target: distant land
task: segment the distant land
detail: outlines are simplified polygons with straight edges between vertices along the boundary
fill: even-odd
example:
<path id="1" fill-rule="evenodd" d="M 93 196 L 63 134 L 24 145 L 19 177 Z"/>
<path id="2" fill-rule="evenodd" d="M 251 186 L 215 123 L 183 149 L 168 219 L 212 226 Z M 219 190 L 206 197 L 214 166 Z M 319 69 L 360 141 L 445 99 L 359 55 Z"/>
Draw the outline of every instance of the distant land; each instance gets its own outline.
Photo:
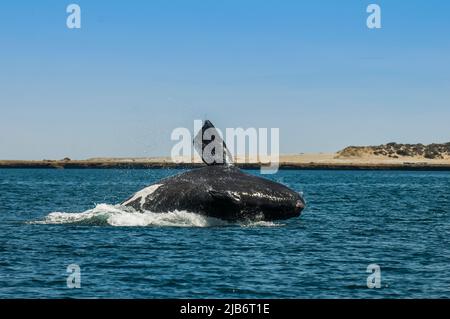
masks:
<path id="1" fill-rule="evenodd" d="M 361 169 L 434 170 L 450 170 L 450 143 L 425 145 L 421 144 L 407 144 L 390 143 L 377 146 L 350 146 L 335 153 L 304 153 L 284 155 L 280 155 L 279 169 Z M 198 157 L 191 161 L 181 158 L 175 162 L 169 157 L 149 157 L 147 158 L 94 158 L 83 160 L 72 160 L 68 158 L 57 160 L 51 160 L 47 159 L 31 161 L 23 160 L 0 160 L 0 168 L 123 168 L 191 168 L 203 166 Z M 265 164 L 255 159 L 247 159 L 246 163 L 243 158 L 237 157 L 236 162 L 239 167 L 252 169 L 256 169 Z"/>
<path id="2" fill-rule="evenodd" d="M 427 160 L 440 159 L 450 159 L 450 143 L 440 144 L 431 144 L 427 145 L 421 144 L 405 144 L 389 143 L 383 145 L 362 147 L 352 146 L 348 147 L 337 153 L 339 157 L 343 158 L 348 157 L 371 157 L 380 158 L 385 157 L 397 159 L 398 158 L 419 158 Z"/>

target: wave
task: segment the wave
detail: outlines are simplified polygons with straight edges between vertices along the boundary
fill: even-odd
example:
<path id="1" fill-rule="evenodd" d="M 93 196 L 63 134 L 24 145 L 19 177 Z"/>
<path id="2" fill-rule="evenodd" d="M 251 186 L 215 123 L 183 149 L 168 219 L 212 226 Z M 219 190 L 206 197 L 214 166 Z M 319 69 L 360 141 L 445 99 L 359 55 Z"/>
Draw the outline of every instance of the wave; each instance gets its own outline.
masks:
<path id="1" fill-rule="evenodd" d="M 143 212 L 139 212 L 129 207 L 119 205 L 99 204 L 95 208 L 79 213 L 53 212 L 49 214 L 41 220 L 30 222 L 34 224 L 45 224 L 50 225 L 63 224 L 67 224 L 91 226 L 116 226 L 129 227 L 134 226 L 149 227 L 217 227 L 234 225 L 238 225 L 244 227 L 270 227 L 283 226 L 280 224 L 266 221 L 250 220 L 235 222 L 231 222 L 186 211 L 177 211 L 162 213 L 156 213 L 148 211 Z"/>

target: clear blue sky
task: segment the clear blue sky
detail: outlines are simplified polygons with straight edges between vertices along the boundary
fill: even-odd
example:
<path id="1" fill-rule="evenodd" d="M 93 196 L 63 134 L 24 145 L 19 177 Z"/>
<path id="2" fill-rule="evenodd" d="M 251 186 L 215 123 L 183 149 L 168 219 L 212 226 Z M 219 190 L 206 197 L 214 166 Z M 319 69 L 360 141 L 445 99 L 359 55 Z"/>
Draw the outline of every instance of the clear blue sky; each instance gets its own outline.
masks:
<path id="1" fill-rule="evenodd" d="M 0 159 L 82 158 L 101 156 L 138 156 L 169 155 L 173 142 L 169 140 L 172 129 L 179 126 L 192 128 L 193 120 L 207 117 L 220 127 L 280 127 L 281 153 L 335 151 L 348 145 L 380 144 L 392 141 L 425 143 L 450 141 L 450 0 L 415 1 L 348 1 L 203 0 L 125 1 L 75 0 L 67 1 L 55 0 L 0 2 Z M 66 26 L 66 6 L 72 2 L 80 4 L 82 11 L 82 29 L 69 31 Z M 382 30 L 369 30 L 366 26 L 366 6 L 375 2 L 382 7 Z"/>

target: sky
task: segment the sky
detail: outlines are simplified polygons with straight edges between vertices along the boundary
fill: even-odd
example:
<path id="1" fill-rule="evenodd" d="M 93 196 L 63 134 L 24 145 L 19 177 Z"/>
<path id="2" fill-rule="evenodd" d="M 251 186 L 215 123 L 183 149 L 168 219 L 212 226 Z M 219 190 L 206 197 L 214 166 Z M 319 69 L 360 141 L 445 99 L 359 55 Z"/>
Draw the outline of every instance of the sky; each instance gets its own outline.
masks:
<path id="1" fill-rule="evenodd" d="M 175 142 L 170 139 L 171 131 L 179 126 L 193 130 L 193 120 L 209 118 L 218 128 L 280 128 L 280 153 L 333 152 L 349 145 L 376 145 L 389 142 L 412 143 L 450 142 L 450 2 L 446 0 L 411 1 L 265 0 L 155 0 L 149 1 L 51 0 L 27 1 L 1 1 L 0 8 L 0 159 L 81 159 L 100 156 L 131 157 L 168 155 Z M 68 29 L 66 8 L 71 2 L 81 6 L 81 29 Z M 367 29 L 367 5 L 375 3 L 381 6 L 381 29 Z"/>

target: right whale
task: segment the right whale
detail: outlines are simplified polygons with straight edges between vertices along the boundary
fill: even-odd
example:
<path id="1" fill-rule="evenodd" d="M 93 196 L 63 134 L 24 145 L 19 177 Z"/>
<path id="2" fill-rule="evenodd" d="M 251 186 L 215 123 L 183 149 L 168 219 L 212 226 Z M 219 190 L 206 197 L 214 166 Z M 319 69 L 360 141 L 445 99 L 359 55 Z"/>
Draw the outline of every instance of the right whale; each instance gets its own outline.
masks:
<path id="1" fill-rule="evenodd" d="M 306 205 L 303 196 L 283 185 L 270 180 L 252 175 L 244 172 L 227 162 L 228 152 L 224 143 L 224 155 L 222 163 L 208 161 L 202 156 L 204 163 L 208 162 L 207 166 L 182 173 L 159 181 L 143 189 L 121 204 L 133 208 L 138 211 L 150 211 L 156 213 L 160 213 L 183 210 L 225 220 L 280 220 L 299 216 Z M 202 129 L 201 134 L 207 129 L 214 128 L 210 121 L 206 121 Z M 209 142 L 202 141 L 195 147 L 203 149 Z M 220 138 L 218 134 L 214 138 Z"/>

